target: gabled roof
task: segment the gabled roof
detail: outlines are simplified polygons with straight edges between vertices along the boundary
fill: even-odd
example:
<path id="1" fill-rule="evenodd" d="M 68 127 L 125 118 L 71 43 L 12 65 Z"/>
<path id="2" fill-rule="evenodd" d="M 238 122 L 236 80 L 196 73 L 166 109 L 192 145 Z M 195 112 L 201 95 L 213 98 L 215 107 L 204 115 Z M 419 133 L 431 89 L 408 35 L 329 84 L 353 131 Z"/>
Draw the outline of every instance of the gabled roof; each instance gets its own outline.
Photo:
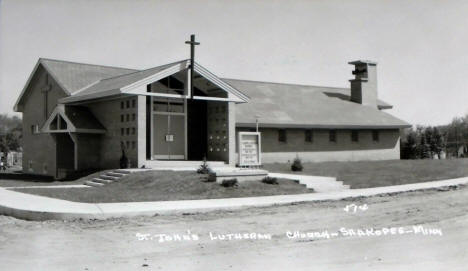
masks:
<path id="1" fill-rule="evenodd" d="M 66 61 L 47 59 L 41 58 L 39 61 L 43 64 L 46 69 L 54 78 L 59 84 L 65 88 L 64 90 L 70 94 L 73 94 L 78 91 L 89 86 L 97 81 L 108 78 L 130 73 L 134 72 L 137 70 L 116 67 L 97 65 L 72 62 Z"/>
<path id="2" fill-rule="evenodd" d="M 340 129 L 365 128 L 397 128 L 410 127 L 409 124 L 383 111 L 356 103 L 349 100 L 350 89 L 274 83 L 229 79 L 222 79 L 247 94 L 250 98 L 249 103 L 236 105 L 236 126 L 241 127 L 254 127 L 258 115 L 260 127 L 280 127 L 289 128 L 299 127 Z"/>
<path id="3" fill-rule="evenodd" d="M 73 62 L 68 61 L 39 58 L 34 67 L 23 89 L 14 106 L 14 110 L 18 112 L 18 106 L 23 102 L 23 98 L 31 80 L 39 67 L 42 66 L 53 78 L 64 91 L 68 95 L 72 95 L 82 89 L 102 79 L 116 76 L 133 72 L 137 70 L 130 69 L 106 66 Z"/>
<path id="4" fill-rule="evenodd" d="M 72 102 L 100 98 L 113 95 L 122 94 L 124 88 L 130 86 L 135 83 L 145 79 L 149 78 L 162 72 L 166 70 L 174 67 L 187 68 L 188 62 L 187 60 L 180 61 L 152 68 L 140 71 L 135 71 L 117 76 L 102 79 L 97 81 L 85 88 L 79 91 L 73 95 L 61 100 L 64 102 Z"/>
<path id="5" fill-rule="evenodd" d="M 101 134 L 106 132 L 105 128 L 102 125 L 86 107 L 78 106 L 70 106 L 58 105 L 54 110 L 41 128 L 41 132 L 46 133 L 67 133 L 71 132 L 76 133 L 84 133 Z M 60 118 L 66 123 L 66 127 L 60 127 Z M 57 120 L 57 124 L 55 129 L 52 128 L 51 124 Z"/>
<path id="6" fill-rule="evenodd" d="M 188 60 L 182 60 L 176 62 L 144 70 L 123 74 L 118 76 L 101 79 L 85 88 L 75 92 L 73 95 L 61 99 L 60 102 L 66 103 L 83 101 L 111 96 L 121 94 L 135 94 L 138 88 L 159 80 L 166 77 L 188 68 L 190 61 Z M 239 91 L 223 81 L 197 63 L 194 66 L 194 71 L 201 75 L 206 79 L 225 91 L 237 97 L 232 101 L 240 102 L 244 102 L 248 100 L 248 97 Z M 146 87 L 143 91 L 146 92 Z"/>
<path id="7" fill-rule="evenodd" d="M 256 116 L 258 115 L 261 126 L 280 127 L 350 128 L 396 128 L 409 127 L 409 124 L 375 108 L 361 105 L 350 101 L 350 89 L 273 83 L 219 78 L 195 62 L 194 70 L 199 74 L 220 88 L 233 95 L 237 102 L 250 102 L 238 105 L 236 110 L 237 126 L 243 126 L 248 127 L 254 125 Z M 15 111 L 20 103 L 30 81 L 40 64 L 46 69 L 69 96 L 61 99 L 62 103 L 76 102 L 107 97 L 120 94 L 137 94 L 144 85 L 166 77 L 187 68 L 189 64 L 188 59 L 140 71 L 131 69 L 79 63 L 41 58 L 37 63 L 26 84 L 15 106 Z M 392 106 L 378 99 L 378 109 L 392 108 Z M 87 112 L 78 112 L 86 118 Z M 80 110 L 76 108 L 67 110 Z M 95 123 L 93 119 L 89 123 Z M 146 92 L 146 88 L 142 91 Z"/>

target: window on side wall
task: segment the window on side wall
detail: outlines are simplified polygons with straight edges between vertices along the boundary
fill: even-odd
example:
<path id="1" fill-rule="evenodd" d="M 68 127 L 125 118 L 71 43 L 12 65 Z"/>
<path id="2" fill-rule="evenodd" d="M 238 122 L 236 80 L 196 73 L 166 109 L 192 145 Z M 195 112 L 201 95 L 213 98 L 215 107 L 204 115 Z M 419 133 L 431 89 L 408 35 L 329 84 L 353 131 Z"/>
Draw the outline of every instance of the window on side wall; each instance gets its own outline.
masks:
<path id="1" fill-rule="evenodd" d="M 281 142 L 285 142 L 283 143 L 287 142 L 287 138 L 286 131 L 285 129 L 282 129 L 278 130 L 278 141 Z"/>
<path id="2" fill-rule="evenodd" d="M 380 140 L 379 131 L 377 130 L 373 130 L 372 133 L 372 138 L 374 142 L 378 142 Z"/>
<path id="3" fill-rule="evenodd" d="M 309 129 L 310 130 L 305 130 L 305 142 L 307 142 L 312 143 L 313 141 L 313 131 Z"/>
<path id="4" fill-rule="evenodd" d="M 351 138 L 352 142 L 358 142 L 359 140 L 359 132 L 356 130 L 352 130 L 351 133 Z"/>
<path id="5" fill-rule="evenodd" d="M 336 130 L 330 130 L 329 133 L 329 141 L 331 142 L 335 142 L 337 141 L 336 134 Z"/>
<path id="6" fill-rule="evenodd" d="M 39 132 L 39 126 L 37 125 L 31 125 L 30 130 L 31 128 L 31 134 L 38 134 Z"/>

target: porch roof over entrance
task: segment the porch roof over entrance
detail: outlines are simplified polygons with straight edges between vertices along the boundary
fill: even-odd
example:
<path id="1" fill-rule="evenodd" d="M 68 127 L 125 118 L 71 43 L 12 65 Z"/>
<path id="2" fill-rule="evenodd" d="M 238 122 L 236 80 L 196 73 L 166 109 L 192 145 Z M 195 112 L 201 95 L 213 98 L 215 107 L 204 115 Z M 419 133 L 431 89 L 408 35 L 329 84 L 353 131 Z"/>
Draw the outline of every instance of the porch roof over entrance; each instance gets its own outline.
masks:
<path id="1" fill-rule="evenodd" d="M 122 94 L 147 95 L 146 86 L 147 85 L 189 68 L 190 60 L 182 60 L 176 62 L 144 70 L 131 72 L 112 77 L 105 78 L 97 80 L 86 87 L 71 94 L 70 96 L 60 99 L 60 103 L 72 103 L 96 99 L 99 99 Z M 219 88 L 229 94 L 229 100 L 236 102 L 247 102 L 249 98 L 244 94 L 231 85 L 219 78 L 197 63 L 194 66 L 194 71 Z"/>
<path id="2" fill-rule="evenodd" d="M 44 133 L 84 133 L 99 134 L 107 132 L 102 125 L 86 107 L 78 106 L 70 106 L 58 105 L 40 130 Z"/>

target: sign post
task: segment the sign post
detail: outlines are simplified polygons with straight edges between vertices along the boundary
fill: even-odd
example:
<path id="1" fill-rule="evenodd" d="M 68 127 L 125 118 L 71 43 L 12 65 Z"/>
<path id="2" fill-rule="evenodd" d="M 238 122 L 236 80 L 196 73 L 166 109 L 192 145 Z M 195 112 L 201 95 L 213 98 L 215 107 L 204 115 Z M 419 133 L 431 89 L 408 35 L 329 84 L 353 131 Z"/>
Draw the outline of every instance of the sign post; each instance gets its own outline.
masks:
<path id="1" fill-rule="evenodd" d="M 242 167 L 261 166 L 261 139 L 260 132 L 239 132 L 238 136 L 239 142 L 239 166 Z"/>

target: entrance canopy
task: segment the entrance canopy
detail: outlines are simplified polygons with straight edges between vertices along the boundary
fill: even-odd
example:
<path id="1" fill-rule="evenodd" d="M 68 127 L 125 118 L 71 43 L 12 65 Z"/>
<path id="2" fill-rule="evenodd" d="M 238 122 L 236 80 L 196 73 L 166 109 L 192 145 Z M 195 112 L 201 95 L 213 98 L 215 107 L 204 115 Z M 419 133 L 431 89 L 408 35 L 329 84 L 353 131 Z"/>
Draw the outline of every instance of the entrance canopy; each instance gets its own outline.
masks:
<path id="1" fill-rule="evenodd" d="M 106 132 L 105 129 L 87 108 L 79 106 L 70 106 L 58 105 L 55 109 L 45 123 L 41 129 L 42 133 L 79 133 L 102 134 Z"/>
<path id="2" fill-rule="evenodd" d="M 183 60 L 176 62 L 156 67 L 141 71 L 134 72 L 118 76 L 99 80 L 67 97 L 60 100 L 61 103 L 74 103 L 89 100 L 124 94 L 152 96 L 174 98 L 190 98 L 196 100 L 229 101 L 239 103 L 247 102 L 249 98 L 238 90 L 213 74 L 196 62 L 194 66 L 194 81 L 190 82 L 189 70 L 190 60 Z M 172 92 L 160 93 L 148 91 L 148 85 L 170 77 L 175 81 L 180 81 L 182 88 L 174 88 Z M 190 93 L 190 83 L 193 83 L 194 89 L 194 93 Z"/>

